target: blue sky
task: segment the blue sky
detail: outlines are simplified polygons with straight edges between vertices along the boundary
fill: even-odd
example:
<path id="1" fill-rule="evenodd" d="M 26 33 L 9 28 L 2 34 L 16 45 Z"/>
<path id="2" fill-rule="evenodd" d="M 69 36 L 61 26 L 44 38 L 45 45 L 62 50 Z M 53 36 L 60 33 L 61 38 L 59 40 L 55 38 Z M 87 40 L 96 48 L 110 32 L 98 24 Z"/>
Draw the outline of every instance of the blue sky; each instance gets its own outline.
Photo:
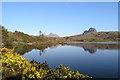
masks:
<path id="1" fill-rule="evenodd" d="M 15 30 L 19 31 L 32 35 L 39 35 L 39 32 L 40 30 L 45 33 L 48 34 L 52 32 L 57 34 L 60 36 L 67 36 L 72 35 L 79 34 L 83 33 L 84 30 L 88 30 L 91 27 L 93 27 L 97 29 L 97 31 L 117 31 L 118 29 L 118 3 L 116 2 L 3 2 L 2 5 L 2 25 L 6 27 L 9 31 L 15 31 Z"/>

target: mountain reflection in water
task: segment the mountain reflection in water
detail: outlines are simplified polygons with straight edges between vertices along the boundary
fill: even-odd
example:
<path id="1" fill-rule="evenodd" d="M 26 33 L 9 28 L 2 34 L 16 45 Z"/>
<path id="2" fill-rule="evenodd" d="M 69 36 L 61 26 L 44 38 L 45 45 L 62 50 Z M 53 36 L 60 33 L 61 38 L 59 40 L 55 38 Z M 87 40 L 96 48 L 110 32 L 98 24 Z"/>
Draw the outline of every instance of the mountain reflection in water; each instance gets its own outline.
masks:
<path id="1" fill-rule="evenodd" d="M 120 44 L 116 43 L 118 42 L 115 43 L 105 42 L 98 42 L 100 43 L 96 42 L 97 43 L 93 42 L 95 43 L 91 42 L 82 42 L 84 43 L 80 42 L 81 43 L 77 42 L 79 43 L 75 42 L 77 43 L 67 43 L 67 45 L 79 47 L 81 47 L 85 50 L 83 51 L 88 51 L 90 53 L 96 53 L 97 49 L 101 50 L 105 50 L 106 49 L 110 50 L 117 49 L 115 50 L 120 49 L 119 45 L 120 46 Z"/>
<path id="2" fill-rule="evenodd" d="M 80 43 L 68 43 L 64 45 L 66 45 L 78 47 L 80 47 L 84 49 L 84 51 L 86 51 L 92 54 L 93 54 L 94 52 L 95 54 L 98 49 L 101 50 L 106 50 L 104 49 L 111 50 L 115 50 L 120 49 L 119 45 L 120 47 L 120 44 L 114 43 L 116 44 L 110 44 L 110 43 L 109 41 L 107 45 L 107 42 L 105 43 L 100 42 L 102 43 L 89 43 L 91 42 L 87 43 L 88 42 L 84 43 L 86 42 L 81 43 L 83 42 Z M 22 54 L 23 54 L 32 50 L 33 49 L 39 49 L 40 51 L 40 55 L 42 55 L 45 51 L 45 49 L 50 48 L 48 49 L 53 49 L 58 47 L 60 45 L 48 45 L 50 46 L 46 45 L 32 46 L 22 45 L 18 45 L 20 46 L 17 46 L 14 48 L 15 52 Z M 64 46 L 63 44 L 62 46 Z"/>

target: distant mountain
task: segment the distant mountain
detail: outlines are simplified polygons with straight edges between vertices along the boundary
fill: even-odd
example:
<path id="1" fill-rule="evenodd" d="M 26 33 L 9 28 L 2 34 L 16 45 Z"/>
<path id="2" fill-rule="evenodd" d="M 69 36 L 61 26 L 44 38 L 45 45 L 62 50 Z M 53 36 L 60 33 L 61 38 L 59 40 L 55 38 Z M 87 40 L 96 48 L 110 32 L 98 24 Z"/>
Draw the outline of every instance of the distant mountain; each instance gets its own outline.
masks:
<path id="1" fill-rule="evenodd" d="M 88 42 L 104 42 L 107 41 L 105 42 L 110 41 L 117 41 L 115 42 L 120 41 L 120 32 L 116 31 L 112 31 L 102 32 L 96 32 L 98 31 L 94 28 L 88 28 L 90 29 L 86 30 L 81 34 L 75 35 L 64 37 L 66 40 L 71 41 L 75 41 Z"/>
<path id="2" fill-rule="evenodd" d="M 60 37 L 56 34 L 52 33 L 49 34 L 45 36 L 47 37 L 51 37 L 56 38 Z"/>
<path id="3" fill-rule="evenodd" d="M 89 30 L 85 30 L 83 33 L 83 35 L 94 33 L 97 33 L 97 30 L 94 28 L 89 28 Z"/>

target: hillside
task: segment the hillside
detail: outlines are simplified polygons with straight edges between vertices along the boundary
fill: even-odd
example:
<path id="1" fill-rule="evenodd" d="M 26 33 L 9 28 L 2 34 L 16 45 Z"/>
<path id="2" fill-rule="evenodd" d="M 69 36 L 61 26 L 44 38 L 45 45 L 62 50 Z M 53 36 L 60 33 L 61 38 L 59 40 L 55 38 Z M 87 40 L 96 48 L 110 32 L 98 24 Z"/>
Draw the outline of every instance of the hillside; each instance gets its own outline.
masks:
<path id="1" fill-rule="evenodd" d="M 88 42 L 95 42 L 93 41 L 98 42 L 112 41 L 120 41 L 120 32 L 116 31 L 100 32 L 97 32 L 97 30 L 93 28 L 90 28 L 88 31 L 84 31 L 83 34 L 76 35 L 72 36 L 65 37 L 63 38 L 69 41 L 75 41 Z M 91 31 L 91 29 L 92 29 L 92 30 Z"/>
<path id="2" fill-rule="evenodd" d="M 86 30 L 81 34 L 76 35 L 72 36 L 64 37 L 59 37 L 58 35 L 51 33 L 48 35 L 46 36 L 48 37 L 44 36 L 32 36 L 19 31 L 11 32 L 6 29 L 2 26 L 0 26 L 0 38 L 3 38 L 1 39 L 2 41 L 0 42 L 4 43 L 1 45 L 4 45 L 8 47 L 8 46 L 11 47 L 17 44 L 34 45 L 32 46 L 41 45 L 50 45 L 59 44 L 63 44 L 69 42 L 73 42 L 77 41 L 82 42 L 106 42 L 110 41 L 108 42 L 112 41 L 113 42 L 120 41 L 120 35 L 117 31 L 101 32 L 96 32 L 98 31 L 94 28 L 91 28 L 87 30 Z"/>
<path id="3" fill-rule="evenodd" d="M 63 38 L 58 38 L 59 36 L 55 34 L 51 33 L 48 35 L 47 34 L 47 38 L 45 35 L 41 36 L 39 36 L 29 35 L 19 31 L 12 32 L 8 31 L 5 27 L 0 25 L 0 36 L 2 44 L 0 44 L 0 46 L 9 47 L 7 48 L 12 48 L 14 46 L 22 44 L 23 45 L 29 45 L 36 46 L 43 45 L 43 47 L 46 47 L 46 45 L 49 46 L 49 45 L 53 45 L 61 43 L 63 43 L 65 42 L 61 39 Z"/>

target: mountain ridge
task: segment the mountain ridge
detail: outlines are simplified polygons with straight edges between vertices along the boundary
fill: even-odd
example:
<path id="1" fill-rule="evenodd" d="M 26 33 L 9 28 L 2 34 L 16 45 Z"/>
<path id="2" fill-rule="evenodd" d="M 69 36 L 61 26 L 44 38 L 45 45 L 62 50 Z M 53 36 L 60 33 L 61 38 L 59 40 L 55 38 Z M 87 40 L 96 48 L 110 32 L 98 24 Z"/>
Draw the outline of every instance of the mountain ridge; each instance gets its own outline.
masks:
<path id="1" fill-rule="evenodd" d="M 47 37 L 59 38 L 60 37 L 56 34 L 54 33 L 50 33 L 47 35 L 44 36 Z"/>

